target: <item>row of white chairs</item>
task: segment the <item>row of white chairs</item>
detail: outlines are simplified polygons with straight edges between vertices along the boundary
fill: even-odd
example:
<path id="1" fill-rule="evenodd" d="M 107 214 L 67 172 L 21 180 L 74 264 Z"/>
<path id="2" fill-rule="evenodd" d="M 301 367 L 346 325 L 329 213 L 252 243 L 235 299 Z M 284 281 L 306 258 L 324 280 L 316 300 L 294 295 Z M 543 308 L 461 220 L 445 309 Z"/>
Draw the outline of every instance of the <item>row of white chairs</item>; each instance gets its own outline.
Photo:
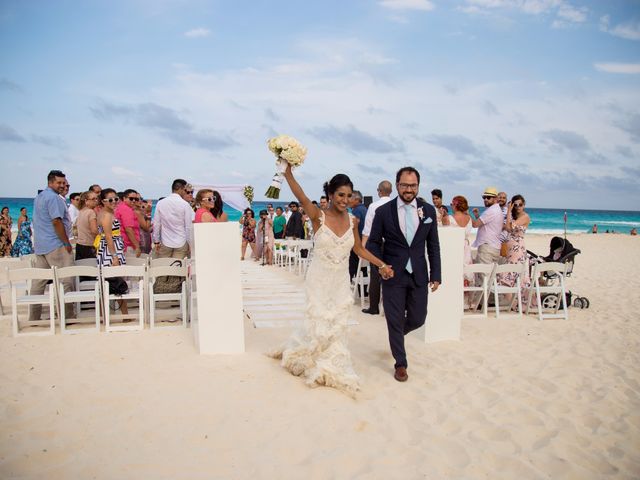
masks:
<path id="1" fill-rule="evenodd" d="M 127 257 L 127 265 L 99 268 L 94 259 L 77 260 L 75 266 L 46 269 L 33 268 L 31 260 L 25 260 L 16 268 L 5 268 L 5 274 L 11 288 L 12 308 L 12 329 L 14 336 L 28 334 L 55 334 L 56 310 L 60 321 L 60 332 L 65 333 L 98 332 L 100 328 L 101 311 L 106 332 L 120 331 L 142 330 L 148 317 L 149 327 L 156 328 L 161 320 L 159 314 L 169 313 L 174 320 L 177 312 L 173 310 L 161 312 L 157 307 L 158 302 L 178 302 L 181 321 L 178 325 L 186 328 L 188 321 L 188 301 L 189 279 L 186 259 L 152 259 L 145 257 Z M 31 327 L 21 331 L 18 310 L 21 305 L 31 306 L 38 305 L 48 306 L 49 320 L 31 321 L 26 322 L 29 327 L 46 325 L 47 329 L 33 332 Z M 173 293 L 155 293 L 154 288 L 158 278 L 167 276 L 180 277 L 180 291 Z M 109 282 L 117 277 L 125 278 L 128 285 L 128 292 L 121 295 L 109 294 Z M 137 313 L 113 313 L 110 306 L 120 304 L 123 300 L 137 305 Z M 52 282 L 42 295 L 30 295 L 30 283 L 35 280 L 43 280 Z M 95 317 L 91 317 L 90 328 L 78 326 L 86 324 L 88 317 L 81 318 L 82 305 L 92 303 Z M 65 307 L 69 304 L 75 305 L 77 315 L 74 320 L 66 318 Z M 66 291 L 63 281 L 73 278 L 74 289 Z M 132 319 L 137 317 L 137 321 L 128 323 L 124 322 L 117 323 L 117 320 Z M 68 328 L 69 323 L 77 323 L 76 328 Z"/>
<path id="2" fill-rule="evenodd" d="M 286 267 L 289 271 L 293 271 L 299 275 L 305 275 L 308 267 L 313 247 L 313 240 L 291 239 L 276 239 L 274 243 L 274 264 L 281 267 Z M 303 250 L 307 250 L 305 256 L 303 256 Z"/>
<path id="3" fill-rule="evenodd" d="M 464 266 L 464 274 L 471 274 L 481 279 L 478 285 L 464 286 L 463 291 L 473 297 L 470 309 L 474 311 L 482 304 L 481 313 L 465 315 L 467 317 L 488 317 L 488 307 L 490 293 L 494 295 L 494 299 L 496 318 L 500 317 L 500 295 L 509 295 L 512 300 L 506 308 L 509 312 L 517 303 L 517 313 L 521 316 L 523 312 L 531 313 L 535 293 L 536 306 L 539 319 L 559 318 L 568 319 L 565 282 L 567 264 L 553 262 L 535 264 L 532 269 L 530 279 L 531 283 L 526 301 L 523 303 L 521 292 L 521 280 L 528 271 L 528 263 L 510 264 L 473 264 Z M 516 277 L 515 285 L 511 286 L 501 285 L 498 280 L 498 274 L 514 273 Z M 552 285 L 545 281 L 545 273 L 552 273 L 557 280 Z M 562 306 L 562 313 L 558 312 Z M 548 298 L 553 301 L 544 301 Z"/>

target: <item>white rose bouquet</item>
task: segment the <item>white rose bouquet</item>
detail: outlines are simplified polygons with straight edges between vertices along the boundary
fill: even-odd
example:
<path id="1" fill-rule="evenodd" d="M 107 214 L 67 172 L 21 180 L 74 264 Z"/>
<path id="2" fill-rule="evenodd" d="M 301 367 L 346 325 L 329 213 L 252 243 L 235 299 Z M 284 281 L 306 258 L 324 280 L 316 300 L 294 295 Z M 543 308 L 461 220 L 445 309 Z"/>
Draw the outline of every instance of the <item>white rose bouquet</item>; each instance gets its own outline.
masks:
<path id="1" fill-rule="evenodd" d="M 270 139 L 267 141 L 269 149 L 277 156 L 276 164 L 277 170 L 265 195 L 268 198 L 279 199 L 280 188 L 284 178 L 284 173 L 288 163 L 293 167 L 302 165 L 306 157 L 307 149 L 292 137 L 285 135 L 281 135 Z"/>

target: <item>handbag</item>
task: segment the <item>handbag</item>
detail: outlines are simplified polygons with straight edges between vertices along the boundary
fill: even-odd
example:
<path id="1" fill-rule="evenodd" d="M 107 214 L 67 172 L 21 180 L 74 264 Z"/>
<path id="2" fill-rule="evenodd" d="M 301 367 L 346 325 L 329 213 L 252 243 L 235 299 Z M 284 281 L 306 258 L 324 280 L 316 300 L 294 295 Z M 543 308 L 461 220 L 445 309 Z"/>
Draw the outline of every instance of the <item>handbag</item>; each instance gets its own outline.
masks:
<path id="1" fill-rule="evenodd" d="M 508 244 L 509 243 L 505 242 L 501 244 L 500 255 L 502 257 L 507 257 L 508 253 Z"/>
<path id="2" fill-rule="evenodd" d="M 109 289 L 109 294 L 114 295 L 123 295 L 127 293 L 129 289 L 127 284 L 123 277 L 113 277 L 108 279 Z"/>

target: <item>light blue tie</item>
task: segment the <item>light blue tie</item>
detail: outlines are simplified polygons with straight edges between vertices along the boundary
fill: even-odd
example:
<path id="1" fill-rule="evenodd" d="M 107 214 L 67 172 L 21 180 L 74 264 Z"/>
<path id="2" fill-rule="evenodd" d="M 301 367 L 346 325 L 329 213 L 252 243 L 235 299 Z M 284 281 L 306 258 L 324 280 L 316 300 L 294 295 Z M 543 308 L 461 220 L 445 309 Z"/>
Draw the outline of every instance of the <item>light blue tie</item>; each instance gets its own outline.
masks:
<path id="1" fill-rule="evenodd" d="M 405 235 L 408 245 L 410 246 L 414 237 L 415 231 L 414 219 L 412 210 L 412 206 L 410 205 L 404 205 L 405 213 Z M 411 259 L 409 258 L 406 266 L 406 270 L 410 273 L 412 273 Z"/>

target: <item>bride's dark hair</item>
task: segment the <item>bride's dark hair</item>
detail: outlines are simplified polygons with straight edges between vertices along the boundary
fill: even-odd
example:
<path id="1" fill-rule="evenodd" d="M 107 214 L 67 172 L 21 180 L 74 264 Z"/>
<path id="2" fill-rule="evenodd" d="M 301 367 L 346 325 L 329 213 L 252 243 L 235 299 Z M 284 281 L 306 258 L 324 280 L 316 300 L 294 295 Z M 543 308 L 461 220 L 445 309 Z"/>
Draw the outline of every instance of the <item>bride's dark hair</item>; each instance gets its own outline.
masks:
<path id="1" fill-rule="evenodd" d="M 353 183 L 347 175 L 343 174 L 336 174 L 329 182 L 325 182 L 323 186 L 324 193 L 328 197 L 334 194 L 337 189 L 343 186 L 349 186 L 353 191 Z"/>

